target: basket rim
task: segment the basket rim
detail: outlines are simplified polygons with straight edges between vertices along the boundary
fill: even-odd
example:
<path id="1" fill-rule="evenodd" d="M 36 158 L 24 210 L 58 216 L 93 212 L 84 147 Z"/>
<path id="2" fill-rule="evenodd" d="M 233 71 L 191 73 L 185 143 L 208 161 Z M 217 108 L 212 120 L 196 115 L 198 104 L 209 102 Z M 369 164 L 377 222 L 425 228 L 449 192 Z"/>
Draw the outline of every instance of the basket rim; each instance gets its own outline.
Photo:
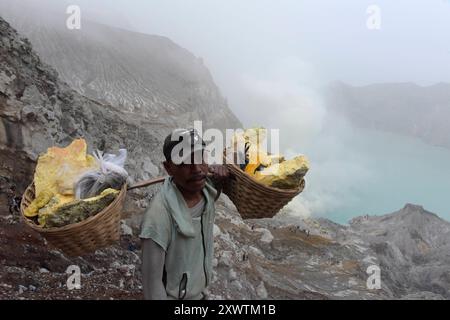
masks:
<path id="1" fill-rule="evenodd" d="M 108 214 L 112 210 L 108 210 L 123 199 L 127 189 L 127 184 L 125 183 L 122 187 L 119 193 L 111 203 L 100 212 L 82 221 L 75 223 L 69 224 L 65 226 L 60 227 L 44 228 L 37 225 L 31 222 L 29 218 L 24 215 L 24 206 L 22 201 L 20 206 L 21 216 L 22 220 L 29 226 L 36 231 L 40 233 L 50 234 L 54 233 L 58 233 L 67 231 L 71 231 L 75 229 L 81 228 L 86 225 L 96 221 Z M 26 189 L 24 195 L 30 188 L 34 188 L 34 180 Z"/>
<path id="2" fill-rule="evenodd" d="M 232 167 L 234 172 L 232 173 L 236 173 L 249 180 L 253 183 L 258 185 L 261 189 L 265 189 L 264 191 L 276 193 L 286 195 L 296 195 L 302 192 L 304 188 L 304 178 L 302 178 L 302 182 L 301 183 L 297 188 L 293 189 L 284 189 L 268 186 L 255 179 L 250 175 L 244 171 L 239 168 L 238 166 L 233 163 L 228 163 L 226 162 L 225 164 Z"/>

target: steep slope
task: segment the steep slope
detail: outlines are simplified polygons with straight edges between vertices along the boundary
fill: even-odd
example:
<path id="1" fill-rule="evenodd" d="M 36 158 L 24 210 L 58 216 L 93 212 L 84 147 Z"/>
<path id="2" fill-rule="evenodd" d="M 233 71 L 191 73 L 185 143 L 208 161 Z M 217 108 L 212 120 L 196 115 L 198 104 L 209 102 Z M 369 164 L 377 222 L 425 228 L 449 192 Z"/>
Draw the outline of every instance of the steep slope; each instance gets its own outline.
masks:
<path id="1" fill-rule="evenodd" d="M 359 87 L 351 86 L 340 82 L 336 82 L 326 88 L 324 93 L 330 111 L 347 117 L 351 123 L 357 126 L 391 132 L 419 138 L 430 144 L 450 148 L 450 130 L 448 124 L 450 117 L 450 84 L 441 83 L 425 87 L 410 83 L 396 83 L 376 84 Z"/>
<path id="2" fill-rule="evenodd" d="M 134 179 L 147 178 L 158 173 L 157 164 L 161 158 L 160 154 L 152 153 L 155 148 L 159 148 L 163 137 L 171 129 L 135 114 L 122 112 L 108 105 L 104 105 L 84 97 L 59 80 L 55 71 L 41 62 L 39 58 L 33 51 L 29 42 L 22 38 L 2 19 L 0 23 L 1 40 L 0 53 L 0 153 L 1 162 L 0 174 L 8 180 L 17 184 L 17 192 L 23 191 L 24 186 L 29 183 L 32 176 L 30 172 L 38 155 L 54 144 L 66 145 L 75 137 L 85 137 L 92 148 L 115 150 L 120 147 L 126 147 L 129 152 L 128 169 Z"/>
<path id="3" fill-rule="evenodd" d="M 359 217 L 352 220 L 350 229 L 366 242 L 376 254 L 381 263 L 381 269 L 390 271 L 385 273 L 386 282 L 396 295 L 404 295 L 416 291 L 429 291 L 450 299 L 450 272 L 449 268 L 450 262 L 450 223 L 427 211 L 421 206 L 407 204 L 404 208 L 394 213 L 382 216 Z"/>
<path id="4" fill-rule="evenodd" d="M 218 248 L 216 266 L 217 279 L 211 289 L 215 297 L 244 299 L 249 297 L 253 298 L 286 299 L 385 299 L 393 296 L 388 287 L 384 286 L 380 289 L 368 289 L 366 284 L 368 276 L 366 270 L 369 265 L 378 261 L 365 261 L 365 252 L 359 252 L 360 246 L 354 243 L 342 244 L 328 234 L 328 229 L 316 220 L 294 218 L 281 214 L 272 219 L 258 219 L 242 221 L 232 205 L 224 198 L 224 208 L 219 205 L 215 241 Z"/>
<path id="5" fill-rule="evenodd" d="M 240 123 L 227 106 L 226 100 L 222 97 L 209 72 L 200 59 L 174 43 L 168 38 L 122 30 L 82 19 L 82 26 L 80 30 L 70 30 L 65 27 L 65 6 L 54 8 L 28 1 L 21 2 L 2 0 L 0 6 L 2 14 L 19 32 L 27 37 L 40 57 L 58 71 L 60 78 L 80 93 L 88 97 L 110 105 L 120 111 L 138 114 L 150 121 L 173 127 L 192 125 L 194 120 L 202 120 L 205 127 L 213 127 L 222 129 L 242 127 Z"/>

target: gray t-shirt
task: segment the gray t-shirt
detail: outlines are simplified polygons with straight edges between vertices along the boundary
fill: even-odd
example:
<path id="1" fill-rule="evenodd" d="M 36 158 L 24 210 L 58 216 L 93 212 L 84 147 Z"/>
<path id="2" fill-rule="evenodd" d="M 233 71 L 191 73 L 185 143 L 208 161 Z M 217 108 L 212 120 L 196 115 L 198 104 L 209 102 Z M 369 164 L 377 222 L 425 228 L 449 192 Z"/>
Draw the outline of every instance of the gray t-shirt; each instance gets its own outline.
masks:
<path id="1" fill-rule="evenodd" d="M 202 213 L 203 213 L 204 208 L 205 204 L 205 202 L 203 195 L 202 197 L 198 204 L 191 208 L 189 208 L 190 213 L 193 218 L 200 218 Z"/>
<path id="2" fill-rule="evenodd" d="M 151 265 L 154 267 L 148 268 L 143 268 L 142 272 L 143 274 L 143 279 L 147 280 L 143 282 L 144 297 L 148 299 L 155 299 L 159 300 L 168 298 L 165 288 L 162 284 L 162 280 L 160 276 L 163 271 L 164 265 L 165 250 L 159 244 L 150 238 L 148 239 L 143 239 L 142 250 L 143 260 L 145 260 L 147 265 Z M 201 216 L 205 208 L 205 200 L 203 196 L 197 205 L 191 208 L 188 208 L 194 222 L 201 219 Z"/>

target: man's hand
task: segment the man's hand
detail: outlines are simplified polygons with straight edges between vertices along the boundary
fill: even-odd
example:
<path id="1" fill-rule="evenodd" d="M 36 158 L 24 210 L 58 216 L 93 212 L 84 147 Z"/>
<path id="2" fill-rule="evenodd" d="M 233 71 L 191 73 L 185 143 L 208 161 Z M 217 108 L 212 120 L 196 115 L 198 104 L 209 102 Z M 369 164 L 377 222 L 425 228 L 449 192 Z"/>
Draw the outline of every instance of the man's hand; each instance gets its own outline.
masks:
<path id="1" fill-rule="evenodd" d="M 226 181 L 229 178 L 230 174 L 228 169 L 227 166 L 223 165 L 219 165 L 218 164 L 214 165 L 209 165 L 208 169 L 211 174 L 212 172 L 212 179 L 218 182 L 218 183 L 222 183 Z"/>

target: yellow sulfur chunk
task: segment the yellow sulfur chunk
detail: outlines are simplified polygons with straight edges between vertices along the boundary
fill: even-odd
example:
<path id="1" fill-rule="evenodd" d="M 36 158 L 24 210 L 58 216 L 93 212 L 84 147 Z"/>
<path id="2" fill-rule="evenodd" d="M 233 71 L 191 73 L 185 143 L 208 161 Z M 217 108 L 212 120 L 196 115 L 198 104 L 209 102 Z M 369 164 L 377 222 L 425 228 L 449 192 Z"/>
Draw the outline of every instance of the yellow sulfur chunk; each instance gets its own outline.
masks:
<path id="1" fill-rule="evenodd" d="M 245 146 L 245 164 L 240 164 L 240 168 L 260 182 L 266 185 L 283 189 L 294 189 L 299 186 L 303 178 L 309 169 L 309 164 L 307 158 L 303 156 L 296 157 L 290 160 L 286 160 L 282 155 L 276 154 L 275 155 L 267 153 L 267 129 L 260 127 L 248 129 L 240 132 L 236 132 L 232 138 L 232 146 L 236 155 L 242 156 L 243 146 Z"/>
<path id="2" fill-rule="evenodd" d="M 27 217 L 33 217 L 37 215 L 38 214 L 38 210 L 46 205 L 54 195 L 51 191 L 47 190 L 42 190 L 44 191 L 40 192 L 38 196 L 31 202 L 29 206 L 25 209 L 24 214 Z"/>
<path id="3" fill-rule="evenodd" d="M 58 227 L 82 221 L 96 214 L 101 211 L 111 203 L 120 191 L 110 188 L 103 191 L 100 195 L 86 199 L 80 200 L 75 200 L 58 206 L 54 212 L 47 214 L 43 214 L 39 216 L 39 222 L 42 227 Z"/>
<path id="4" fill-rule="evenodd" d="M 56 194 L 73 195 L 74 191 L 74 184 L 81 174 L 89 170 L 97 169 L 98 167 L 95 158 L 86 154 L 87 150 L 87 145 L 85 139 L 76 139 L 68 146 L 64 148 L 54 147 L 48 148 L 47 152 L 39 157 L 35 172 L 34 179 L 36 194 L 40 194 L 43 190 L 47 190 Z"/>
<path id="5" fill-rule="evenodd" d="M 38 211 L 38 221 L 41 227 L 45 225 L 45 220 L 51 215 L 60 207 L 66 204 L 74 201 L 74 197 L 72 196 L 67 196 L 59 194 L 55 194 L 50 200 L 47 204 L 47 205 L 42 208 Z"/>
<path id="6" fill-rule="evenodd" d="M 95 158 L 87 154 L 87 145 L 85 139 L 75 139 L 70 145 L 64 148 L 54 147 L 48 148 L 47 152 L 39 157 L 35 171 L 34 180 L 35 190 L 37 195 L 45 195 L 44 201 L 39 201 L 43 203 L 38 207 L 34 201 L 24 213 L 28 217 L 39 215 L 38 221 L 41 225 L 45 225 L 45 219 L 55 211 L 59 207 L 74 200 L 74 185 L 78 178 L 84 173 L 89 170 L 94 170 L 99 168 Z M 35 201 L 40 200 L 38 196 Z"/>
<path id="7" fill-rule="evenodd" d="M 251 128 L 241 132 L 236 132 L 232 139 L 232 143 L 234 147 L 234 150 L 240 150 L 244 145 L 247 149 L 246 154 L 247 164 L 245 168 L 245 172 L 249 174 L 253 174 L 260 166 L 268 167 L 271 163 L 271 159 L 266 150 L 264 143 L 266 139 L 267 129 L 263 128 Z"/>
<path id="8" fill-rule="evenodd" d="M 271 162 L 270 159 L 265 152 L 262 152 L 256 148 L 250 147 L 248 151 L 248 163 L 245 168 L 245 172 L 249 174 L 254 174 L 257 169 L 262 165 L 263 166 L 269 166 Z"/>
<path id="9" fill-rule="evenodd" d="M 297 188 L 305 175 L 309 169 L 309 163 L 307 158 L 303 156 L 298 156 L 292 159 L 284 161 L 277 164 L 272 165 L 260 171 L 255 172 L 254 178 L 264 184 L 270 186 L 283 189 L 290 189 Z"/>
<path id="10" fill-rule="evenodd" d="M 284 157 L 280 155 L 271 155 L 267 153 L 267 152 L 257 148 L 250 147 L 248 151 L 248 159 L 249 161 L 245 168 L 245 172 L 249 174 L 253 175 L 260 166 L 264 167 L 268 167 L 275 163 L 284 161 Z"/>
<path id="11" fill-rule="evenodd" d="M 259 128 L 253 128 L 247 129 L 244 131 L 237 131 L 233 136 L 231 142 L 235 149 L 236 150 L 238 150 L 237 145 L 239 144 L 243 145 L 245 144 L 249 144 L 254 147 L 258 146 L 262 146 L 266 139 L 267 133 L 267 129 L 261 127 Z"/>
<path id="12" fill-rule="evenodd" d="M 107 195 L 112 194 L 117 195 L 119 192 L 120 191 L 115 189 L 109 188 L 108 188 L 104 190 L 100 193 L 100 195 L 93 197 L 81 200 L 83 201 L 90 202 L 95 201 Z"/>

